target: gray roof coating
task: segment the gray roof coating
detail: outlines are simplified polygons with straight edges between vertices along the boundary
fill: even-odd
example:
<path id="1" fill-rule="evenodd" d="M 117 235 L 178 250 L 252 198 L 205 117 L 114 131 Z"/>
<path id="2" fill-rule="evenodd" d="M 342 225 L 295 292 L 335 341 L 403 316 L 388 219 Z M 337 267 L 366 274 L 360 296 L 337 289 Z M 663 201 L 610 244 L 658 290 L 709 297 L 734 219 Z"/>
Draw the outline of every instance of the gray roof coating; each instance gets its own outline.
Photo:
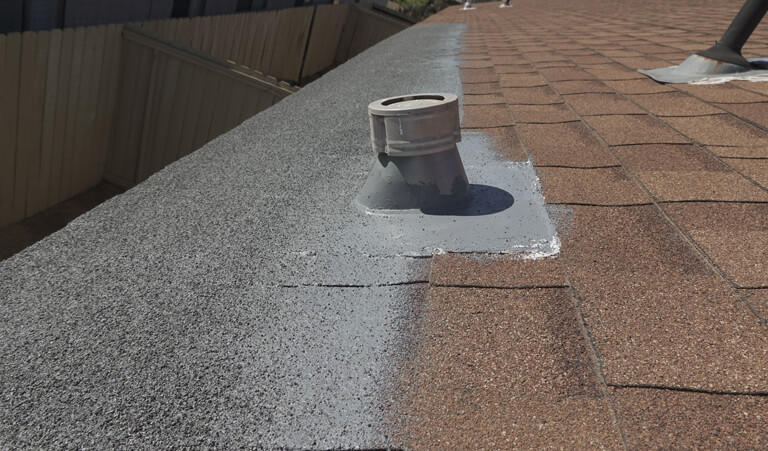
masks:
<path id="1" fill-rule="evenodd" d="M 0 447 L 39 446 L 105 447 L 236 446 L 276 448 L 362 448 L 398 446 L 389 436 L 386 405 L 395 401 L 391 381 L 399 359 L 407 358 L 413 335 L 411 329 L 428 273 L 427 253 L 385 247 L 366 253 L 371 242 L 359 229 L 350 234 L 350 215 L 361 215 L 351 204 L 372 163 L 366 105 L 376 99 L 409 92 L 460 92 L 457 56 L 462 25 L 415 26 L 380 44 L 124 194 L 106 202 L 57 233 L 0 265 Z M 537 183 L 530 166 L 519 170 L 535 198 Z M 467 142 L 481 143 L 482 136 L 470 136 Z"/>

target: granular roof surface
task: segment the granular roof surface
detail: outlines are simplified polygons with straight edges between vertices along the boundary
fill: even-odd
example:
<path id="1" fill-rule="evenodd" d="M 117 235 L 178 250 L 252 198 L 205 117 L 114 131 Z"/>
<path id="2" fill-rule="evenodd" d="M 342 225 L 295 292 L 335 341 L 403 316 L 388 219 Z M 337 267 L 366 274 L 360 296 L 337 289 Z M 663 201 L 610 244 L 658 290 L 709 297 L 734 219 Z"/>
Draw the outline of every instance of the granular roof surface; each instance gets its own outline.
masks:
<path id="1" fill-rule="evenodd" d="M 768 119 L 768 83 L 737 81 L 716 85 L 661 85 L 636 70 L 674 65 L 718 39 L 740 7 L 741 0 L 512 0 L 510 9 L 487 2 L 468 12 L 454 6 L 376 47 L 57 234 L 0 265 L 0 337 L 0 446 L 202 446 L 274 448 L 537 449 L 768 448 Z M 533 165 L 562 246 L 558 255 L 539 259 L 484 253 L 447 253 L 425 258 L 365 256 L 344 260 L 345 244 L 312 234 L 343 213 L 365 174 L 371 155 L 354 151 L 367 145 L 365 100 L 453 85 L 462 93 L 463 132 L 491 136 L 495 151 L 511 161 Z M 768 27 L 761 25 L 744 48 L 746 57 L 768 56 Z M 308 241 L 334 255 L 303 252 Z M 343 156 L 345 165 L 327 163 Z M 319 166 L 307 166 L 308 154 Z"/>

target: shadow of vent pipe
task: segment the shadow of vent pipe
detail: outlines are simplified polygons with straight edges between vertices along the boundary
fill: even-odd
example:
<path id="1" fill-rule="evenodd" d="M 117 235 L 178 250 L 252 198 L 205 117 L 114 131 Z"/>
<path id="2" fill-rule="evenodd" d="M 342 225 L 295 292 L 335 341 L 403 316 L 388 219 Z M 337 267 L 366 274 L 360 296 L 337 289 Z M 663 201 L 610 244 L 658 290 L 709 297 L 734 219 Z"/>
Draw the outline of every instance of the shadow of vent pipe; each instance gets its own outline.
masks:
<path id="1" fill-rule="evenodd" d="M 747 0 L 721 38 L 711 48 L 695 53 L 678 66 L 649 70 L 642 70 L 638 71 L 657 81 L 664 83 L 687 83 L 715 76 L 734 74 L 741 74 L 757 69 L 765 69 L 755 66 L 742 56 L 741 52 L 744 45 L 768 10 L 768 0 Z"/>

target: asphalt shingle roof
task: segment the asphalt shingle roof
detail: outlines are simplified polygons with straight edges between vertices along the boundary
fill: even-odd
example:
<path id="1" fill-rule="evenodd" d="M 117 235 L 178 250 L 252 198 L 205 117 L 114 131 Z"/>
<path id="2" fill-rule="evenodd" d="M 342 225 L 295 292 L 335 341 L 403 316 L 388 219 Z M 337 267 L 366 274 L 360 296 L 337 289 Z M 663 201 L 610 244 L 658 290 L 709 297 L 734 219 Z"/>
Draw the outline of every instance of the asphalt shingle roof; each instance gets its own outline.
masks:
<path id="1" fill-rule="evenodd" d="M 518 0 L 505 10 L 494 4 L 477 4 L 474 12 L 452 7 L 425 22 L 467 23 L 461 72 L 465 101 L 464 128 L 503 131 L 514 155 L 534 161 L 547 202 L 559 218 L 562 249 L 559 257 L 538 262 L 476 256 L 440 256 L 433 259 L 424 330 L 418 358 L 420 373 L 412 380 L 414 417 L 409 430 L 414 448 L 507 448 L 617 448 L 706 447 L 763 448 L 768 446 L 768 334 L 766 328 L 768 273 L 768 129 L 764 116 L 768 83 L 737 81 L 719 85 L 661 85 L 645 77 L 636 70 L 674 65 L 717 40 L 741 5 L 741 1 L 707 2 Z M 745 47 L 745 56 L 768 56 L 768 30 L 762 24 Z"/>
<path id="2" fill-rule="evenodd" d="M 768 83 L 735 82 L 719 85 L 661 85 L 636 70 L 673 65 L 716 40 L 740 7 L 740 1 L 582 0 L 512 0 L 512 9 L 479 3 L 472 12 L 453 7 L 371 49 L 142 184 L 85 215 L 60 232 L 0 264 L 0 370 L 0 446 L 79 446 L 472 449 L 768 448 L 768 125 L 763 114 L 768 103 Z M 371 163 L 365 104 L 407 90 L 457 89 L 460 72 L 464 131 L 489 135 L 504 158 L 533 164 L 563 247 L 556 257 L 524 260 L 514 255 L 443 254 L 423 259 L 365 254 L 342 239 L 352 200 Z M 746 56 L 768 56 L 768 31 L 763 24 L 745 47 Z"/>

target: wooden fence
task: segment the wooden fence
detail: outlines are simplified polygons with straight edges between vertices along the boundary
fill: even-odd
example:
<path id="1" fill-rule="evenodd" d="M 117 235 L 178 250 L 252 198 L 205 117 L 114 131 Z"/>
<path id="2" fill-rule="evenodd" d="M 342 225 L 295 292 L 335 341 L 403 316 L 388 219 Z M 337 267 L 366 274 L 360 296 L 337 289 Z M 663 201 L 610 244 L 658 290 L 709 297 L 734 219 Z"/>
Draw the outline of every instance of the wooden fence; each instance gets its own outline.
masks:
<path id="1" fill-rule="evenodd" d="M 273 77 L 294 82 L 311 79 L 408 25 L 353 5 L 331 5 L 225 16 L 167 20 L 130 25 L 116 25 L 0 35 L 0 226 L 13 223 L 97 185 L 104 178 L 129 187 L 291 93 L 291 89 Z"/>
<path id="2" fill-rule="evenodd" d="M 382 40 L 406 28 L 409 23 L 374 12 L 370 7 L 354 5 L 321 5 L 313 8 L 293 8 L 274 11 L 155 21 L 142 23 L 144 29 L 172 41 L 191 46 L 196 49 L 291 83 L 299 84 L 334 66 L 344 62 Z"/>
<path id="3" fill-rule="evenodd" d="M 95 27 L 0 35 L 0 225 L 16 222 L 100 183 L 107 149 L 119 67 L 122 25 Z"/>
<path id="4" fill-rule="evenodd" d="M 207 142 L 292 93 L 293 89 L 287 85 L 240 71 L 235 65 L 148 34 L 140 29 L 127 25 L 124 31 L 123 54 L 121 69 L 120 93 L 115 111 L 109 157 L 105 171 L 105 179 L 122 186 L 131 186 L 145 179 L 160 169 L 199 148 Z"/>

